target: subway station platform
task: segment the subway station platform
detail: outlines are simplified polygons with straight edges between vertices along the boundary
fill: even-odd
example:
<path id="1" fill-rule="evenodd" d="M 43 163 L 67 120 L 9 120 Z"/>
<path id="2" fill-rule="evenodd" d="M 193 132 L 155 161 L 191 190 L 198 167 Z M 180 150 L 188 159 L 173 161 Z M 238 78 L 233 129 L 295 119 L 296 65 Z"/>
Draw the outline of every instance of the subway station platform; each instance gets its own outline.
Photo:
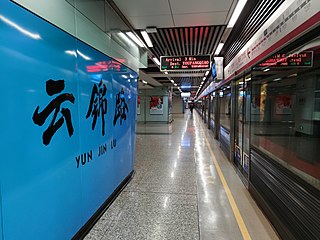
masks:
<path id="1" fill-rule="evenodd" d="M 274 240 L 279 239 L 273 228 L 254 201 L 237 174 L 235 169 L 222 152 L 217 142 L 198 114 L 194 111 L 193 116 L 189 113 L 174 116 L 173 124 L 137 125 L 135 174 L 133 178 L 100 219 L 85 238 L 86 240 L 93 239 L 195 239 L 234 240 L 249 239 L 266 240 L 270 239 Z"/>

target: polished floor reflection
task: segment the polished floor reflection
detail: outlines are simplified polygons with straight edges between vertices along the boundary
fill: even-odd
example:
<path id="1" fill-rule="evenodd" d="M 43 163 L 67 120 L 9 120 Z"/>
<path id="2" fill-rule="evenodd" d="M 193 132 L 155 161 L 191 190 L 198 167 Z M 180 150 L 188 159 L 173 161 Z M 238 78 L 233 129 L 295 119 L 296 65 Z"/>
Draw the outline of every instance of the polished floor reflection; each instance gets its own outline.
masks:
<path id="1" fill-rule="evenodd" d="M 183 240 L 192 239 L 227 239 L 236 240 L 246 239 L 273 240 L 278 238 L 270 225 L 255 203 L 237 175 L 233 166 L 226 158 L 210 132 L 197 113 L 193 112 L 193 116 L 188 113 L 184 115 L 177 115 L 169 131 L 167 125 L 162 125 L 165 134 L 159 134 L 161 125 L 140 126 L 136 139 L 136 157 L 135 168 L 136 172 L 133 179 L 92 229 L 85 239 L 155 239 L 179 239 Z M 230 194 L 233 195 L 235 203 L 243 220 L 248 236 L 243 235 L 243 226 L 240 226 L 229 200 Z M 226 187 L 221 180 L 221 174 L 225 177 L 225 183 L 230 189 L 230 193 L 226 194 Z M 216 164 L 221 168 L 220 174 Z M 217 161 L 215 165 L 213 161 L 214 157 Z M 146 134 L 142 134 L 145 128 Z"/>

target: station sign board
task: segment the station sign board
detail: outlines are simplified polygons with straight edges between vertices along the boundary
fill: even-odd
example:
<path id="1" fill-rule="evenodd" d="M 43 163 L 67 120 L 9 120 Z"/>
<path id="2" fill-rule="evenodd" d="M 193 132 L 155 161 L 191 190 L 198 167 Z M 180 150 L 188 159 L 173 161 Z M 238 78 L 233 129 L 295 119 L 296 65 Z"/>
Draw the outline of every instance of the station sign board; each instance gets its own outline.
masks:
<path id="1" fill-rule="evenodd" d="M 211 56 L 209 55 L 187 55 L 183 56 L 161 56 L 160 58 L 161 66 L 160 70 L 163 71 L 179 71 L 184 70 L 182 71 L 191 70 L 210 70 L 211 64 Z"/>
<path id="2" fill-rule="evenodd" d="M 259 64 L 257 65 L 260 67 L 308 67 L 312 67 L 313 57 L 313 52 L 311 51 L 304 51 L 306 52 L 295 53 L 297 54 L 292 54 L 288 56 L 286 54 L 282 53 L 276 54 Z"/>

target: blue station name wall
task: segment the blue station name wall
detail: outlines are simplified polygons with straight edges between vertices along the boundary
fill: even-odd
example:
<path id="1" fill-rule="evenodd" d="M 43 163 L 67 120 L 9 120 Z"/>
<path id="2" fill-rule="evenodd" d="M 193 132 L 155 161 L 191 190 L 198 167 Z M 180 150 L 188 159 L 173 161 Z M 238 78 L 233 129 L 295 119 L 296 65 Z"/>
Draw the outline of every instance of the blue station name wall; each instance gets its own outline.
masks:
<path id="1" fill-rule="evenodd" d="M 133 170 L 136 108 L 137 94 L 137 73 L 19 6 L 9 1 L 0 1 L 0 55 L 1 67 L 0 76 L 2 88 L 1 101 L 1 137 L 0 180 L 0 239 L 10 240 L 21 239 L 71 239 L 115 190 L 119 185 Z"/>

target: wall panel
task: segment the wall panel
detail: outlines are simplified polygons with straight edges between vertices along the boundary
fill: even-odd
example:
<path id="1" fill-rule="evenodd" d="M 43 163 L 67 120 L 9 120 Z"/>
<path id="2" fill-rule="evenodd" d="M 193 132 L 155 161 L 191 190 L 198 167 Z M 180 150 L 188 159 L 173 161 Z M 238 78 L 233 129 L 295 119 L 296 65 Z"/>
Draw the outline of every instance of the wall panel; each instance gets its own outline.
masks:
<path id="1" fill-rule="evenodd" d="M 2 201 L 3 231 L 0 235 L 6 240 L 21 239 L 71 239 L 115 190 L 133 169 L 134 151 L 134 133 L 137 87 L 137 73 L 120 63 L 10 1 L 0 1 L 0 34 L 6 38 L 0 38 L 0 60 L 1 64 L 0 79 L 4 91 L 0 98 L 3 117 L 0 121 L 2 128 L 0 174 Z M 114 118 L 117 113 L 121 114 L 115 125 Z M 120 97 L 120 105 L 116 102 Z M 127 108 L 123 107 L 126 102 Z"/>

